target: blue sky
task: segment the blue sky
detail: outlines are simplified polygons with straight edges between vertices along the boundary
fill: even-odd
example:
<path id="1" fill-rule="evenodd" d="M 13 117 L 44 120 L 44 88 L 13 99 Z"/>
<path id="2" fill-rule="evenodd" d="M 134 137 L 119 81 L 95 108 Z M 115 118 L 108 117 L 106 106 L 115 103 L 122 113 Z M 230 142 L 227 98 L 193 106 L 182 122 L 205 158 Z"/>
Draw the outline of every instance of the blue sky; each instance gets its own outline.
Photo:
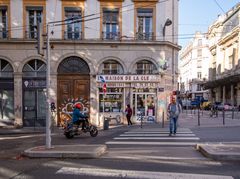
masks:
<path id="1" fill-rule="evenodd" d="M 203 33 L 207 32 L 208 27 L 217 19 L 218 15 L 223 14 L 229 10 L 239 2 L 240 2 L 239 0 L 180 0 L 179 3 L 179 45 L 183 46 L 184 47 L 191 39 L 196 31 L 200 31 Z"/>

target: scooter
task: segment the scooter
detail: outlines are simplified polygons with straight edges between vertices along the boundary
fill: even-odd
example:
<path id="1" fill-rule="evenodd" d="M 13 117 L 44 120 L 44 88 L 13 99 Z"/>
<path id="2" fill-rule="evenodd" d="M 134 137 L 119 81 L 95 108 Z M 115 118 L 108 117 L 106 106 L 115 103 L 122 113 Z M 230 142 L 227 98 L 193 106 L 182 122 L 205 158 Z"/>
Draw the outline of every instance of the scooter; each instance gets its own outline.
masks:
<path id="1" fill-rule="evenodd" d="M 65 138 L 72 139 L 74 136 L 79 135 L 82 133 L 86 133 L 89 132 L 91 136 L 92 137 L 96 137 L 98 135 L 98 131 L 97 127 L 89 123 L 87 119 L 86 120 L 86 126 L 84 130 L 79 129 L 79 126 L 81 125 L 74 124 L 73 125 L 72 120 L 70 120 L 66 121 L 66 125 L 64 127 L 64 135 L 67 137 Z"/>

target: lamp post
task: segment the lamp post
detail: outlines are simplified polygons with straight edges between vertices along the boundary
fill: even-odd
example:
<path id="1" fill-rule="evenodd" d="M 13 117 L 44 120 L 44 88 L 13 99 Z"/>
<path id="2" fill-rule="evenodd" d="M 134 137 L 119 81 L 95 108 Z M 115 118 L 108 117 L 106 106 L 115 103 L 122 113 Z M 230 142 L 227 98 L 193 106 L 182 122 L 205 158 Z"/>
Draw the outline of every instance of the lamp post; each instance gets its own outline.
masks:
<path id="1" fill-rule="evenodd" d="M 168 17 L 165 23 L 164 22 L 163 31 L 163 35 L 165 41 L 165 36 L 166 26 L 170 26 L 172 23 L 172 22 Z"/>
<path id="2" fill-rule="evenodd" d="M 47 98 L 46 103 L 47 103 L 46 120 L 46 148 L 51 148 L 51 122 L 50 117 L 51 113 L 50 108 L 50 46 L 49 27 L 49 23 L 47 23 L 46 30 L 46 42 L 47 40 L 46 48 L 47 64 L 47 71 L 46 78 Z"/>

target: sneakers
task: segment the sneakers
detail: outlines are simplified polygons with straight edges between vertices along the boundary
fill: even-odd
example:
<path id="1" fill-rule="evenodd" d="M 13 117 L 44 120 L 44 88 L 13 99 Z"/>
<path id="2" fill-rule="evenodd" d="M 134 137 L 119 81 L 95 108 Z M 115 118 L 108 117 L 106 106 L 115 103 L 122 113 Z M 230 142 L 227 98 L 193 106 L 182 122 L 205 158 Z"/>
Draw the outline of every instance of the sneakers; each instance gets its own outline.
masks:
<path id="1" fill-rule="evenodd" d="M 169 136 L 172 136 L 172 133 L 169 133 Z"/>

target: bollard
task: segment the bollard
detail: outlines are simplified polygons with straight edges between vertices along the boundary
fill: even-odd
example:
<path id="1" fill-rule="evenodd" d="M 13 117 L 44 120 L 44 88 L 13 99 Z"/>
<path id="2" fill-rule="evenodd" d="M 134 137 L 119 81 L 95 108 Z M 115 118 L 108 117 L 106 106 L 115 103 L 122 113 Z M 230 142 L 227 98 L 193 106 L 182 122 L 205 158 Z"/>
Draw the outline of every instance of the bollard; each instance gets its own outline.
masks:
<path id="1" fill-rule="evenodd" d="M 103 128 L 104 130 L 108 130 L 109 128 L 109 120 L 108 119 L 104 117 L 104 124 Z"/>
<path id="2" fill-rule="evenodd" d="M 200 111 L 198 107 L 198 126 L 200 126 Z"/>
<path id="3" fill-rule="evenodd" d="M 234 107 L 232 110 L 232 119 L 234 119 Z"/>
<path id="4" fill-rule="evenodd" d="M 225 125 L 225 110 L 223 108 L 223 125 Z"/>
<path id="5" fill-rule="evenodd" d="M 164 128 L 164 110 L 162 113 L 162 128 Z"/>
<path id="6" fill-rule="evenodd" d="M 216 116 L 218 119 L 218 109 L 216 109 Z"/>
<path id="7" fill-rule="evenodd" d="M 141 129 L 143 125 L 143 114 L 141 112 L 141 118 L 140 116 L 141 120 Z"/>

